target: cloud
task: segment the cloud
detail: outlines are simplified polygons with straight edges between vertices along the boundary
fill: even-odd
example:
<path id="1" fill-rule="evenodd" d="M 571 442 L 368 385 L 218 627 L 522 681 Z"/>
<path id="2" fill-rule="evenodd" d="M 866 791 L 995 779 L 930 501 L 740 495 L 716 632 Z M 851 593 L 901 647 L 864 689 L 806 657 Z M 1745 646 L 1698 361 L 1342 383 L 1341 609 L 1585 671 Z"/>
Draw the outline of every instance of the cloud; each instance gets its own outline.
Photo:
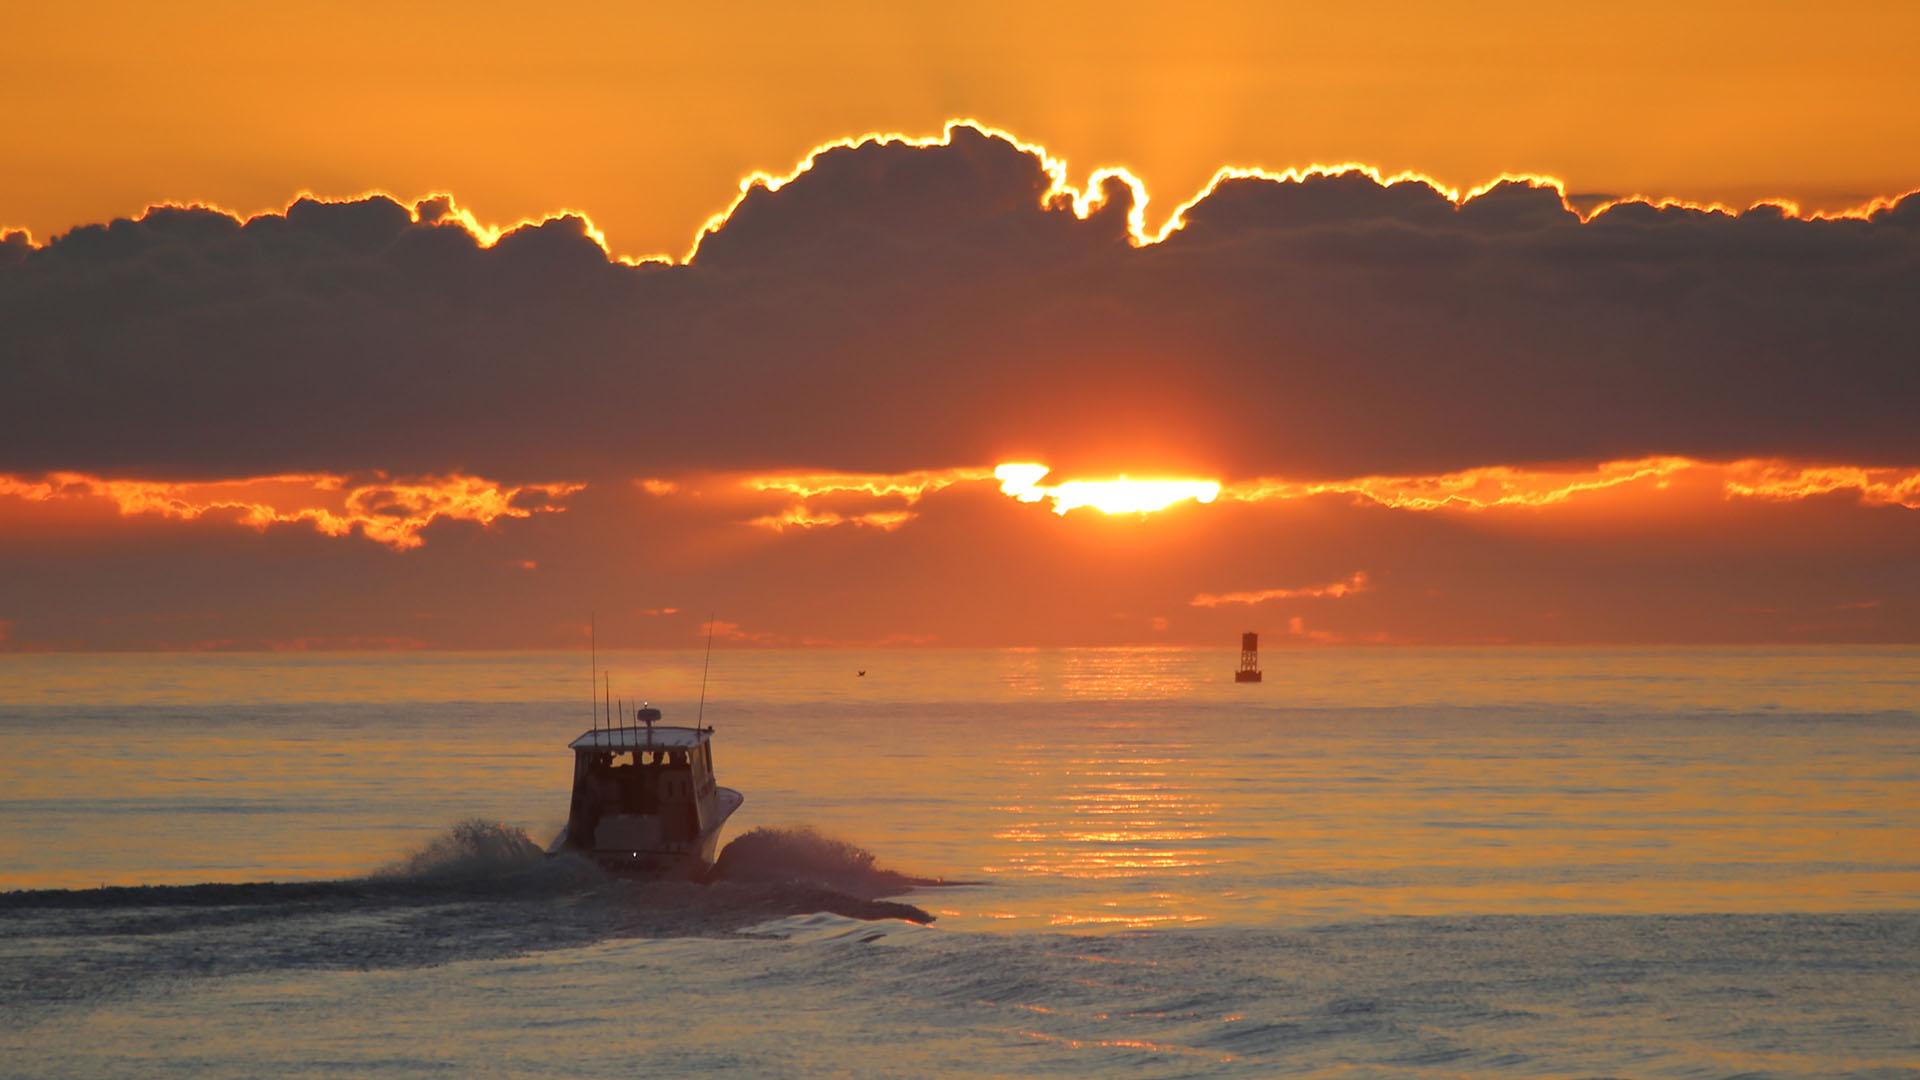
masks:
<path id="1" fill-rule="evenodd" d="M 1296 588 L 1281 588 L 1221 594 L 1198 594 L 1190 602 L 1190 606 L 1215 607 L 1226 605 L 1255 605 L 1276 599 L 1337 598 L 1366 591 L 1369 587 L 1368 575 L 1360 570 L 1346 580 L 1319 586 Z"/>
<path id="2" fill-rule="evenodd" d="M 1696 510 L 1701 496 L 1779 501 L 1841 496 L 1864 507 L 1920 508 L 1920 468 L 1873 468 L 1764 459 L 1717 463 L 1671 457 L 1532 469 L 1498 466 L 1425 476 L 1377 476 L 1307 482 L 1265 477 L 1222 487 L 1215 481 L 1066 480 L 1053 486 L 1034 483 L 1051 470 L 1042 465 L 1021 464 L 890 473 L 687 474 L 676 480 L 652 477 L 607 489 L 616 499 L 625 488 L 683 509 L 689 499 L 725 521 L 783 534 L 847 526 L 891 533 L 916 520 L 923 500 L 950 489 L 994 490 L 1021 505 L 1053 501 L 1054 516 L 1082 507 L 1137 517 L 1186 502 L 1263 505 L 1333 498 L 1416 513 L 1543 510 L 1587 503 Z M 293 474 L 206 481 L 155 481 L 58 472 L 34 477 L 0 474 L 0 523 L 18 528 L 72 519 L 100 506 L 120 516 L 182 522 L 209 520 L 262 531 L 274 525 L 304 525 L 327 537 L 359 536 L 398 553 L 422 547 L 426 530 L 440 520 L 482 524 L 564 512 L 589 485 L 566 482 L 514 485 L 463 475 L 392 478 L 382 475 Z M 1364 573 L 1349 583 L 1320 588 L 1196 595 L 1191 604 L 1202 606 L 1341 594 L 1366 588 Z M 512 556 L 507 563 L 526 571 L 540 568 L 538 560 Z"/>
<path id="3" fill-rule="evenodd" d="M 1354 496 L 1397 509 L 1426 510 L 1548 506 L 1591 493 L 1650 481 L 1660 485 L 1681 471 L 1706 467 L 1703 463 L 1676 456 L 1604 463 L 1581 467 L 1518 468 L 1509 466 L 1490 466 L 1428 476 L 1376 476 L 1307 482 L 1281 479 L 1261 479 L 1237 483 L 1224 491 L 1229 499 L 1253 502 L 1333 494 Z"/>
<path id="4" fill-rule="evenodd" d="M 1289 616 L 1342 641 L 1750 642 L 1920 640 L 1920 513 L 1842 489 L 1800 498 L 1728 496 L 1716 467 L 1587 492 L 1545 505 L 1397 507 L 1343 493 L 1251 502 L 1227 499 L 1159 514 L 1055 513 L 1001 494 L 992 479 L 950 485 L 920 498 L 911 521 L 891 531 L 848 525 L 776 533 L 748 524 L 786 496 L 744 489 L 736 475 L 676 474 L 681 490 L 659 498 L 626 483 L 591 485 L 565 499 L 566 511 L 477 524 L 436 522 L 408 552 L 295 524 L 254 529 L 226 516 L 124 515 L 104 497 L 45 502 L 0 498 L 0 614 L 16 622 L 6 649 L 260 647 L 303 639 L 319 642 L 415 638 L 434 648 L 584 648 L 588 613 L 597 611 L 601 647 L 698 648 L 709 615 L 772 641 L 852 643 L 936 639 L 945 646 L 1098 645 L 1148 641 L 1232 649 L 1244 629 L 1283 636 Z M 1347 584 L 1361 567 L 1373 588 L 1343 597 L 1195 607 L 1195 595 Z M 881 500 L 831 504 L 846 515 Z M 190 623 L 156 617 L 204 613 Z M 1871 599 L 1878 607 L 1834 610 Z"/>
<path id="5" fill-rule="evenodd" d="M 1729 494 L 1770 499 L 1795 499 L 1845 491 L 1855 491 L 1863 503 L 1872 506 L 1899 506 L 1920 510 L 1920 469 L 1870 469 L 1833 465 L 1815 466 L 1775 460 L 1738 462 L 1728 467 L 1725 485 Z"/>
<path id="6" fill-rule="evenodd" d="M 1374 476 L 1313 481 L 1259 478 L 1224 486 L 1213 480 L 1067 480 L 1052 486 L 1036 482 L 1052 471 L 1044 464 L 1018 463 L 893 474 L 709 474 L 672 482 L 650 477 L 640 486 L 655 497 L 686 496 L 732 507 L 745 503 L 739 522 L 779 532 L 850 525 L 896 529 L 914 520 L 921 500 L 956 486 L 994 487 L 1004 496 L 1029 506 L 1051 501 L 1055 516 L 1086 507 L 1114 515 L 1144 515 L 1186 502 L 1268 504 L 1323 498 L 1345 499 L 1395 510 L 1425 513 L 1541 510 L 1626 497 L 1651 505 L 1685 501 L 1706 492 L 1725 498 L 1794 500 L 1849 493 L 1862 505 L 1920 509 L 1920 467 L 1873 469 L 1759 458 L 1723 463 L 1664 457 L 1530 468 L 1493 466 L 1432 475 Z"/>
<path id="7" fill-rule="evenodd" d="M 789 643 L 786 637 L 768 632 L 744 630 L 738 623 L 723 620 L 711 620 L 700 624 L 694 631 L 695 636 L 704 639 L 710 635 L 715 639 L 735 644 L 780 645 Z"/>
<path id="8" fill-rule="evenodd" d="M 780 532 L 795 528 L 806 529 L 850 524 L 893 531 L 914 518 L 911 508 L 926 496 L 956 484 L 981 481 L 992 475 L 985 469 L 957 468 L 937 471 L 919 470 L 903 474 L 839 474 L 789 473 L 743 477 L 736 483 L 749 492 L 772 493 L 786 500 L 780 510 L 751 519 L 750 524 Z M 859 508 L 838 510 L 821 505 L 826 502 Z"/>
<path id="9" fill-rule="evenodd" d="M 491 228 L 445 197 L 313 200 L 247 220 L 208 207 L 167 207 L 34 243 L 20 233 L 0 239 L 0 577 L 9 647 L 571 646 L 595 609 L 603 646 L 687 648 L 697 616 L 716 612 L 715 639 L 767 643 L 1108 644 L 1140 639 L 1230 645 L 1245 628 L 1321 641 L 1913 641 L 1920 625 L 1920 432 L 1910 420 L 1920 402 L 1920 196 L 1881 200 L 1834 219 L 1767 205 L 1737 212 L 1628 198 L 1576 213 L 1551 181 L 1518 176 L 1466 191 L 1363 169 L 1229 170 L 1149 233 L 1141 184 L 1117 171 L 1073 183 L 1064 163 L 997 133 L 961 126 L 931 140 L 853 140 L 748 186 L 681 262 L 620 260 L 583 213 Z M 1176 487 L 1112 486 L 1122 474 Z M 1008 480 L 995 465 L 1042 461 Z"/>
<path id="10" fill-rule="evenodd" d="M 357 534 L 400 552 L 422 545 L 421 531 L 439 520 L 466 520 L 488 525 L 501 518 L 522 518 L 563 509 L 559 502 L 583 489 L 581 484 L 557 483 L 508 486 L 464 474 L 396 479 L 377 474 L 357 479 L 331 474 L 284 475 L 195 482 L 168 482 L 107 478 L 59 471 L 35 480 L 0 473 L 0 500 L 12 498 L 31 505 L 99 501 L 112 505 L 121 516 L 146 515 L 185 521 L 214 516 L 259 530 L 278 524 L 305 523 L 324 535 L 335 537 Z"/>
<path id="11" fill-rule="evenodd" d="M 386 195 L 337 204 L 311 199 L 245 222 L 213 209 L 169 206 L 32 244 L 9 238 L 0 271 L 0 472 L 72 471 L 173 480 L 307 473 L 472 474 L 515 485 L 571 477 L 667 476 L 689 468 L 892 474 L 982 461 L 1047 460 L 1063 471 L 1198 470 L 1232 478 L 1418 475 L 1543 461 L 1778 458 L 1884 466 L 1920 462 L 1919 367 L 1920 197 L 1880 201 L 1845 219 L 1804 219 L 1773 205 L 1734 212 L 1628 200 L 1583 219 L 1551 184 L 1522 178 L 1459 194 L 1425 180 L 1348 172 L 1226 173 L 1182 210 L 1165 236 L 1142 233 L 1138 181 L 1113 172 L 1072 189 L 1059 162 L 1009 139 L 961 125 L 928 144 L 869 142 L 824 150 L 791 177 L 751 184 L 683 264 L 620 262 L 583 215 L 486 230 L 441 195 L 411 206 Z"/>
<path id="12" fill-rule="evenodd" d="M 1350 634 L 1308 627 L 1303 617 L 1293 616 L 1288 619 L 1287 632 L 1294 637 L 1318 644 L 1366 644 L 1379 645 L 1400 643 L 1393 635 L 1378 631 L 1366 633 Z"/>

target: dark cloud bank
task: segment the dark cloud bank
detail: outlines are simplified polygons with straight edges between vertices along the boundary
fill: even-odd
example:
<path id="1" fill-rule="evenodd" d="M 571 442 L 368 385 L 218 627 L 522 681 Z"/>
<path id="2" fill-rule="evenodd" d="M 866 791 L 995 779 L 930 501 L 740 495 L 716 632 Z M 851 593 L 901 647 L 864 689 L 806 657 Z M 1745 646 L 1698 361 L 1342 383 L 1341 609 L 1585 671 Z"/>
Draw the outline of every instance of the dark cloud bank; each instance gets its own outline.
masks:
<path id="1" fill-rule="evenodd" d="M 964 127 L 947 147 L 874 146 L 832 151 L 779 192 L 756 189 L 687 266 L 612 263 L 572 219 L 519 230 L 484 249 L 463 228 L 419 224 L 390 200 L 297 205 L 243 225 L 212 211 L 172 209 L 73 231 L 36 250 L 17 238 L 0 246 L 0 471 L 79 469 L 158 477 L 314 469 L 470 470 L 511 480 L 717 467 L 795 465 L 883 471 L 1033 456 L 1060 466 L 1201 463 L 1231 474 L 1346 475 L 1667 452 L 1710 458 L 1776 455 L 1890 465 L 1920 463 L 1920 195 L 1864 220 L 1800 221 L 1765 207 L 1734 216 L 1627 204 L 1582 225 L 1549 190 L 1508 183 L 1458 207 L 1423 184 L 1382 187 L 1363 176 L 1226 182 L 1187 214 L 1187 226 L 1155 246 L 1128 244 L 1124 185 L 1087 221 L 1039 202 L 1049 180 L 1036 159 Z"/>

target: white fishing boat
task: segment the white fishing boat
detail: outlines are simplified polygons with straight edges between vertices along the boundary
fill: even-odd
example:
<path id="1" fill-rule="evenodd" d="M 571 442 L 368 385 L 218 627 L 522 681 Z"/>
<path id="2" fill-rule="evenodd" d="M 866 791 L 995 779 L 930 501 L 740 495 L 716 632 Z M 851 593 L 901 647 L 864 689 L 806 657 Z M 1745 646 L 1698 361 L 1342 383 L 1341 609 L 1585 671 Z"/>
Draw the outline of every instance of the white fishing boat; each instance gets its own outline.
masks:
<path id="1" fill-rule="evenodd" d="M 712 864 L 721 827 L 745 799 L 740 792 L 716 785 L 711 748 L 712 727 L 663 726 L 660 709 L 645 707 L 636 710 L 632 726 L 595 727 L 570 742 L 576 760 L 568 824 L 550 847 L 547 854 L 579 853 L 614 871 L 670 876 L 699 876 Z"/>

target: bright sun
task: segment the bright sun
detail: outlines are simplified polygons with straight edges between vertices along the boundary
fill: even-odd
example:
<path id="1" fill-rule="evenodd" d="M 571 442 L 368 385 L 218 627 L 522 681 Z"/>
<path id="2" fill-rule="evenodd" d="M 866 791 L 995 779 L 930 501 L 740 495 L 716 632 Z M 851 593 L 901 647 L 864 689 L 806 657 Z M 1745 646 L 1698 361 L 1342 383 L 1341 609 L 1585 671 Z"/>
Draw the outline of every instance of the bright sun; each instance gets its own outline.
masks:
<path id="1" fill-rule="evenodd" d="M 1075 508 L 1090 507 L 1109 514 L 1154 512 L 1188 499 L 1209 504 L 1216 499 L 1221 489 L 1219 482 L 1200 480 L 1133 480 L 1124 476 L 1104 481 L 1069 481 L 1050 486 L 1039 483 L 1050 471 L 1047 466 L 1029 463 L 1009 463 L 997 466 L 993 474 L 1001 483 L 1002 492 L 1023 502 L 1033 503 L 1048 498 L 1053 500 L 1053 512 L 1062 515 Z"/>

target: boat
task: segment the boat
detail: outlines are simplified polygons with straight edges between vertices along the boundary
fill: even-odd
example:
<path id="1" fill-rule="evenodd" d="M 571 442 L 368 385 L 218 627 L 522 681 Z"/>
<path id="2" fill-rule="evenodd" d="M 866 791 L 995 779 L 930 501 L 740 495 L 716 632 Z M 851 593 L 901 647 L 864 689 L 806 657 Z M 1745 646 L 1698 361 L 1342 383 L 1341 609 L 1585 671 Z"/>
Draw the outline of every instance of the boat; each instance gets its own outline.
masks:
<path id="1" fill-rule="evenodd" d="M 643 707 L 635 711 L 633 726 L 595 727 L 569 742 L 576 759 L 568 823 L 547 851 L 551 857 L 572 852 L 592 859 L 603 867 L 625 873 L 698 878 L 712 865 L 721 827 L 745 800 L 742 793 L 716 784 L 711 749 L 712 727 L 663 726 L 659 708 Z"/>

